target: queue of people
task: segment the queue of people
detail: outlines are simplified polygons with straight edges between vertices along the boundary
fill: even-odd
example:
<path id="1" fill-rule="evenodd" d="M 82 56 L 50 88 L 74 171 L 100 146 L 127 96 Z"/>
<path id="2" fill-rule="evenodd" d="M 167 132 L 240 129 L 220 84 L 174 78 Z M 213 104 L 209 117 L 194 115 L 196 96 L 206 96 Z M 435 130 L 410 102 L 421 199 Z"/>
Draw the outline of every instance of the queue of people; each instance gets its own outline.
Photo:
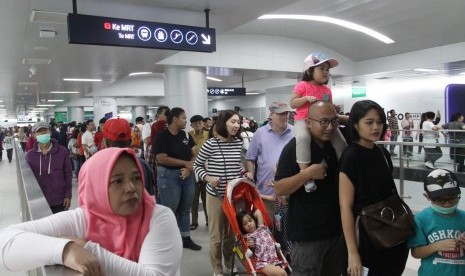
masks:
<path id="1" fill-rule="evenodd" d="M 370 230 L 358 221 L 364 209 L 398 194 L 392 174 L 395 144 L 386 149 L 375 144 L 382 139 L 397 140 L 399 129 L 395 110 L 390 110 L 388 118 L 379 103 L 367 99 L 354 103 L 348 116 L 338 115 L 338 107 L 333 105 L 330 88 L 326 87 L 330 69 L 339 63 L 333 59 L 328 59 L 321 53 L 312 53 L 305 61 L 304 77 L 296 86 L 291 104 L 299 109 L 298 131 L 288 122 L 292 108 L 286 101 L 271 102 L 267 124 L 257 129 L 233 110 L 222 110 L 214 120 L 187 113 L 180 107 L 159 107 L 154 122 L 145 122 L 143 117 L 136 118 L 136 124 L 132 126 L 123 118 L 100 119 L 97 133 L 93 121 L 54 127 L 40 121 L 30 128 L 35 140 L 26 157 L 54 215 L 42 219 L 10 226 L 0 231 L 0 265 L 11 271 L 25 270 L 44 265 L 61 264 L 87 275 L 179 275 L 183 248 L 198 251 L 202 249 L 189 235 L 198 228 L 199 196 L 202 201 L 209 237 L 208 253 L 214 276 L 224 275 L 233 270 L 234 238 L 222 206 L 227 182 L 243 176 L 255 182 L 268 214 L 244 212 L 238 221 L 246 237 L 254 237 L 271 230 L 282 246 L 292 269 L 292 275 L 349 275 L 353 276 L 402 275 L 410 249 L 413 257 L 423 259 L 418 275 L 438 275 L 446 270 L 448 275 L 465 275 L 465 257 L 464 212 L 456 208 L 461 197 L 458 180 L 452 172 L 435 168 L 435 161 L 443 155 L 434 146 L 425 146 L 425 166 L 431 170 L 424 182 L 425 196 L 432 204 L 412 220 L 412 232 L 393 246 L 381 248 L 372 240 Z M 438 115 L 427 111 L 421 125 L 423 142 L 435 143 L 434 131 L 441 129 L 465 129 L 462 114 L 457 114 L 457 120 L 442 126 L 437 126 Z M 274 259 L 256 259 L 265 275 L 287 275 Z M 401 123 L 403 141 L 412 142 L 414 129 L 410 114 Z M 69 211 L 73 170 L 77 179 L 79 208 Z M 454 157 L 463 171 L 463 151 L 456 149 Z M 271 229 L 263 229 L 263 216 L 271 217 L 274 223 Z M 27 140 L 22 134 L 17 137 L 27 150 Z M 192 131 L 184 132 L 189 114 Z M 407 158 L 414 153 L 410 146 L 404 149 Z M 0 137 L 3 146 L 11 133 Z M 343 137 L 339 129 L 341 121 L 345 125 Z M 243 128 L 253 134 L 241 135 Z M 262 252 L 256 258 L 269 255 Z"/>

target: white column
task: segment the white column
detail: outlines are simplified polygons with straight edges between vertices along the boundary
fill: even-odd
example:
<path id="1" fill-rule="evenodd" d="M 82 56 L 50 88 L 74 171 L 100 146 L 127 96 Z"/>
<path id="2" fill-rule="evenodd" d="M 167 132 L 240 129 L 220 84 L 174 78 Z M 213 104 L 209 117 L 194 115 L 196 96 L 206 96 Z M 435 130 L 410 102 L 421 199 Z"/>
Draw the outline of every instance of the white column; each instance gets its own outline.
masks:
<path id="1" fill-rule="evenodd" d="M 116 98 L 106 97 L 95 97 L 93 98 L 94 102 L 93 106 L 94 108 L 94 121 L 97 122 L 107 114 L 112 113 L 110 117 L 114 117 L 117 116 L 117 102 Z"/>
<path id="2" fill-rule="evenodd" d="M 68 122 L 70 122 L 74 121 L 77 123 L 82 123 L 84 119 L 84 108 L 82 107 L 68 107 L 67 110 Z"/>
<path id="3" fill-rule="evenodd" d="M 207 87 L 205 68 L 194 68 L 174 66 L 167 66 L 164 69 L 165 99 L 165 104 L 171 108 L 176 107 L 180 107 L 185 110 L 188 120 L 192 116 L 197 114 L 203 116 L 208 116 L 208 110 Z"/>
<path id="4" fill-rule="evenodd" d="M 143 117 L 144 119 L 145 120 L 147 112 L 146 111 L 146 107 L 144 106 L 134 106 L 133 109 L 134 117 L 133 117 L 135 121 L 135 118 L 139 117 Z"/>

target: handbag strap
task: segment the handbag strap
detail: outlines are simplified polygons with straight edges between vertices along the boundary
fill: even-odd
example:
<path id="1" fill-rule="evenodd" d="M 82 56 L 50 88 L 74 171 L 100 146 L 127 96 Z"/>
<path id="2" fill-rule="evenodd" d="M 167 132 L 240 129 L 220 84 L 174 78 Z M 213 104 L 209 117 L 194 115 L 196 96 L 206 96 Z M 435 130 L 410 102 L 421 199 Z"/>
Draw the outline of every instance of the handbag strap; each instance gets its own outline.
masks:
<path id="1" fill-rule="evenodd" d="M 383 157 L 387 166 L 388 170 L 391 170 L 391 168 L 389 164 L 385 154 L 384 153 L 382 149 L 378 144 L 377 146 L 379 150 L 380 150 L 381 154 Z M 398 193 L 396 185 L 394 183 L 392 191 L 396 194 L 398 195 Z"/>
<path id="2" fill-rule="evenodd" d="M 383 151 L 379 145 L 377 145 L 377 146 L 381 153 L 384 158 L 385 161 L 388 168 L 391 169 L 391 167 L 390 167 L 386 157 Z"/>

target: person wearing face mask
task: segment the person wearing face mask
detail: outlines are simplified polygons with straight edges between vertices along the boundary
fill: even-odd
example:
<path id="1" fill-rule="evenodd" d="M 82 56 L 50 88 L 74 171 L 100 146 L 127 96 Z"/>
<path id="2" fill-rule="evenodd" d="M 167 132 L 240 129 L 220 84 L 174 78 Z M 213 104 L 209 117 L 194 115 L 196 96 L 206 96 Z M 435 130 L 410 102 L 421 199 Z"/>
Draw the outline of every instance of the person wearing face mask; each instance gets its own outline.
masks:
<path id="1" fill-rule="evenodd" d="M 457 209 L 460 199 L 461 192 L 457 178 L 452 172 L 444 169 L 437 169 L 429 173 L 425 179 L 424 184 L 425 196 L 431 203 L 430 207 L 415 215 L 416 229 L 415 235 L 410 238 L 408 243 L 413 257 L 421 259 L 421 265 L 418 272 L 418 276 L 441 275 L 445 275 L 454 276 L 465 275 L 465 211 Z"/>
<path id="2" fill-rule="evenodd" d="M 31 168 L 40 187 L 53 213 L 64 211 L 69 209 L 72 195 L 72 167 L 68 149 L 58 144 L 58 141 L 50 137 L 50 129 L 47 123 L 43 122 L 38 122 L 33 126 L 32 130 L 37 140 L 33 147 L 26 155 L 26 159 Z"/>

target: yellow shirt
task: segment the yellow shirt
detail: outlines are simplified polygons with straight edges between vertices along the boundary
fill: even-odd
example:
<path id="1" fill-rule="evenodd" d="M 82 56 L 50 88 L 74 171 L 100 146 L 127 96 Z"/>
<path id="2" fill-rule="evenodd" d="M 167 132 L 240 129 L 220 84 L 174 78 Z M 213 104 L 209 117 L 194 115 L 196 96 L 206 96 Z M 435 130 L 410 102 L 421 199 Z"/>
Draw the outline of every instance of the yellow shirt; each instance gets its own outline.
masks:
<path id="1" fill-rule="evenodd" d="M 204 130 L 202 132 L 200 135 L 195 134 L 195 130 L 193 130 L 188 133 L 192 136 L 196 144 L 198 149 L 200 150 L 200 149 L 204 143 L 208 140 L 208 132 Z"/>

